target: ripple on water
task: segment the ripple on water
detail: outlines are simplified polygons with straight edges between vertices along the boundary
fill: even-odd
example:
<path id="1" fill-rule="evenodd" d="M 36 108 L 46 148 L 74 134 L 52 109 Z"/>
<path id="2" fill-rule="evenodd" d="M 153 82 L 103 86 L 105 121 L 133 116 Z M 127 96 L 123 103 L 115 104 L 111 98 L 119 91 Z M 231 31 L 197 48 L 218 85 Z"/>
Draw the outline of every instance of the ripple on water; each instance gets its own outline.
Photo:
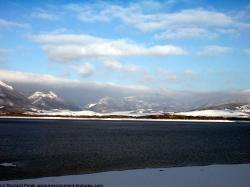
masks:
<path id="1" fill-rule="evenodd" d="M 0 163 L 0 166 L 7 167 L 16 167 L 16 165 L 12 163 Z"/>

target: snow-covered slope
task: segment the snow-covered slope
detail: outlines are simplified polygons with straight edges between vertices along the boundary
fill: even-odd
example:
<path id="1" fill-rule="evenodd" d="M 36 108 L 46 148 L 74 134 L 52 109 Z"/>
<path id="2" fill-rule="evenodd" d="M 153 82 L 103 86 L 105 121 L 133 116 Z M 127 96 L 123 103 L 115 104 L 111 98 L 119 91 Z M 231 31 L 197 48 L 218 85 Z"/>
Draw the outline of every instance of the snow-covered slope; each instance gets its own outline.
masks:
<path id="1" fill-rule="evenodd" d="M 231 102 L 227 103 L 217 105 L 213 105 L 204 107 L 200 107 L 195 110 L 191 111 L 183 112 L 176 113 L 180 115 L 193 116 L 210 116 L 215 117 L 219 116 L 226 117 L 250 117 L 250 104 L 245 102 L 246 103 L 242 103 Z"/>
<path id="2" fill-rule="evenodd" d="M 250 110 L 250 104 L 249 102 L 241 103 L 235 103 L 230 102 L 226 103 L 217 105 L 213 105 L 205 107 L 200 107 L 196 109 L 198 110 L 241 110 L 239 111 L 244 110 Z"/>
<path id="3" fill-rule="evenodd" d="M 1 81 L 0 82 L 0 86 L 3 87 L 4 87 L 10 90 L 13 90 L 13 87 Z"/>
<path id="4" fill-rule="evenodd" d="M 54 110 L 52 109 L 63 110 L 67 109 L 70 110 L 80 110 L 80 109 L 72 104 L 70 104 L 66 102 L 55 94 L 54 92 L 50 91 L 45 92 L 37 91 L 27 98 L 32 102 L 32 104 L 40 109 L 47 110 Z"/>
<path id="5" fill-rule="evenodd" d="M 249 117 L 250 115 L 248 113 L 236 110 L 199 110 L 195 111 L 183 112 L 174 113 L 178 115 L 191 116 L 200 116 L 217 117 Z"/>

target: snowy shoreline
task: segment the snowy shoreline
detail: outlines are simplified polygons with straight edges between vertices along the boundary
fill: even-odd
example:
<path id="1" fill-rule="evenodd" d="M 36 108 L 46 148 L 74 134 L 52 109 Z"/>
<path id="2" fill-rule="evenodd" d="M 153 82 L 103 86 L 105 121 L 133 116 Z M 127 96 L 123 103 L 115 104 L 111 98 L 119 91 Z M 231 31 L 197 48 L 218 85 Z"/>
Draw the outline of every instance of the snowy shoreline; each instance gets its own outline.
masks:
<path id="1" fill-rule="evenodd" d="M 0 116 L 0 119 L 42 119 L 54 119 L 73 120 L 81 120 L 86 121 L 90 120 L 111 121 L 149 121 L 158 122 L 156 121 L 162 122 L 184 122 L 230 122 L 228 123 L 239 122 L 250 123 L 250 121 L 240 120 L 212 120 L 192 119 L 152 119 L 142 118 L 138 119 L 134 118 L 99 118 L 91 117 L 87 118 L 71 117 L 63 117 L 45 116 L 47 117 L 39 116 L 34 117 L 30 116 L 29 117 L 25 116 Z"/>
<path id="2" fill-rule="evenodd" d="M 250 185 L 249 172 L 250 174 L 250 164 L 239 164 L 235 165 L 217 165 L 201 166 L 185 167 L 163 168 L 157 168 L 149 169 L 151 168 L 119 171 L 112 171 L 88 174 L 48 177 L 34 179 L 14 180 L 4 181 L 0 181 L 0 184 L 101 184 L 105 187 L 128 187 L 132 186 L 141 187 L 150 187 L 154 186 L 161 187 L 171 186 L 172 187 L 189 187 L 187 186 L 198 187 L 202 186 L 211 187 L 219 187 L 223 186 L 232 187 L 249 187 Z"/>

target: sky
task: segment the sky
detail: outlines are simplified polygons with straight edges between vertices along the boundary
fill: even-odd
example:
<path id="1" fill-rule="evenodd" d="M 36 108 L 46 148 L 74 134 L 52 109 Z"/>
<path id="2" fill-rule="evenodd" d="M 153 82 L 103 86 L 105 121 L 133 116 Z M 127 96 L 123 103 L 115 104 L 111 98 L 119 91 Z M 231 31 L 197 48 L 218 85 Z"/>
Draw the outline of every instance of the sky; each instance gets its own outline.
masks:
<path id="1" fill-rule="evenodd" d="M 61 84 L 68 86 L 77 82 L 83 85 L 104 87 L 108 85 L 117 88 L 142 89 L 204 92 L 245 90 L 250 88 L 250 1 L 182 0 L 150 1 L 87 1 L 45 0 L 41 1 L 15 0 L 10 1 L 0 0 L 0 79 L 8 82 L 38 84 Z"/>

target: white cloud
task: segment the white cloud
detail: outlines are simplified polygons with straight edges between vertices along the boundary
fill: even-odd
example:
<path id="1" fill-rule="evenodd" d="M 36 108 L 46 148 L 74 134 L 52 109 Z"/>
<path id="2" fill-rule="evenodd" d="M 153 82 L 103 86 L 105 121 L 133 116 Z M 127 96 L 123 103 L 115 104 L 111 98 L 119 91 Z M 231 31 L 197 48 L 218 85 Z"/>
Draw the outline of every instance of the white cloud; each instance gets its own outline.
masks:
<path id="1" fill-rule="evenodd" d="M 140 81 L 146 84 L 150 84 L 158 82 L 157 81 L 156 77 L 148 73 L 144 73 L 140 78 Z"/>
<path id="2" fill-rule="evenodd" d="M 0 48 L 0 64 L 5 63 L 6 62 L 5 55 L 6 53 L 10 51 L 10 49 L 2 48 Z"/>
<path id="3" fill-rule="evenodd" d="M 197 76 L 197 72 L 194 72 L 196 71 L 189 69 L 187 69 L 183 71 L 182 76 L 183 74 L 185 78 L 196 78 Z"/>
<path id="4" fill-rule="evenodd" d="M 218 36 L 216 33 L 213 33 L 204 28 L 189 27 L 191 28 L 186 27 L 183 28 L 167 29 L 167 30 L 159 34 L 156 34 L 155 37 L 157 39 L 181 39 L 198 38 L 214 38 Z"/>
<path id="5" fill-rule="evenodd" d="M 87 11 L 83 13 L 81 13 L 78 15 L 78 19 L 85 22 L 101 21 L 107 22 L 105 21 L 109 21 L 109 16 L 107 15 L 103 12 L 99 13 L 102 15 L 96 14 L 92 14 L 91 12 Z"/>
<path id="6" fill-rule="evenodd" d="M 44 34 L 31 36 L 32 39 L 37 42 L 45 44 L 86 44 L 103 42 L 107 41 L 109 41 L 102 38 L 96 37 L 89 35 L 81 34 L 83 35 L 75 34 L 54 34 L 48 33 L 50 34 Z"/>
<path id="7" fill-rule="evenodd" d="M 48 57 L 52 60 L 59 62 L 69 62 L 74 61 L 83 60 L 87 58 L 113 58 L 131 56 L 162 56 L 179 55 L 183 55 L 187 53 L 185 50 L 180 47 L 175 46 L 171 45 L 164 45 L 146 46 L 124 39 L 108 39 L 96 37 L 88 35 L 59 34 L 45 34 L 31 37 L 36 41 L 42 43 L 43 47 L 47 53 Z"/>
<path id="8" fill-rule="evenodd" d="M 220 29 L 216 29 L 216 32 L 221 35 L 225 36 L 226 35 L 233 35 L 231 36 L 236 37 L 240 36 L 240 32 L 235 28 L 218 28 Z"/>
<path id="9" fill-rule="evenodd" d="M 0 18 L 0 28 L 12 28 L 12 27 L 27 28 L 28 26 L 28 24 L 18 23 L 16 22 L 3 19 Z"/>
<path id="10" fill-rule="evenodd" d="M 203 57 L 208 57 L 221 55 L 229 53 L 233 50 L 232 49 L 231 47 L 220 46 L 216 45 L 211 45 L 213 46 L 208 46 L 206 47 L 201 51 L 197 53 L 198 56 Z"/>
<path id="11" fill-rule="evenodd" d="M 55 21 L 60 19 L 60 16 L 55 14 L 44 11 L 40 11 L 42 10 L 34 12 L 30 15 L 35 18 L 44 20 Z"/>
<path id="12" fill-rule="evenodd" d="M 0 68 L 0 76 L 1 80 L 3 80 L 13 82 L 29 82 L 34 83 L 43 82 L 48 84 L 55 83 L 63 82 L 67 82 L 67 79 L 60 78 L 47 74 L 40 74 L 30 73 L 17 71 L 1 70 Z"/>
<path id="13" fill-rule="evenodd" d="M 250 55 L 250 48 L 246 48 L 248 49 L 244 49 L 245 54 Z"/>
<path id="14" fill-rule="evenodd" d="M 112 4 L 101 2 L 102 3 L 84 4 L 72 4 L 65 7 L 76 12 L 78 19 L 84 22 L 94 22 L 98 21 L 102 22 L 106 22 L 114 20 L 119 20 L 140 30 L 145 32 L 152 31 L 164 32 L 158 34 L 158 37 L 162 39 L 170 39 L 187 37 L 193 38 L 202 36 L 220 35 L 224 35 L 218 31 L 221 29 L 228 30 L 235 30 L 237 31 L 244 28 L 250 28 L 250 23 L 242 21 L 241 18 L 236 16 L 237 12 L 233 15 L 227 13 L 209 9 L 200 8 L 186 9 L 179 11 L 168 11 L 167 3 L 154 3 L 152 2 L 146 3 L 142 2 L 132 3 L 125 5 Z M 186 34 L 180 31 L 183 28 L 191 28 L 189 27 L 199 28 L 199 30 L 192 30 L 196 33 L 194 34 L 190 32 Z M 177 29 L 178 34 L 173 35 L 169 34 Z"/>
<path id="15" fill-rule="evenodd" d="M 104 66 L 112 70 L 115 70 L 125 72 L 138 72 L 142 71 L 142 68 L 138 66 L 130 64 L 123 64 L 115 60 L 107 60 L 105 61 L 104 62 Z"/>
<path id="16" fill-rule="evenodd" d="M 76 88 L 85 90 L 85 91 L 91 88 L 92 89 L 99 89 L 101 92 L 101 89 L 107 89 L 128 90 L 133 91 L 131 90 L 140 91 L 150 91 L 150 89 L 146 87 L 138 85 L 122 85 L 109 82 L 102 82 L 88 81 L 84 81 L 76 79 L 69 79 L 58 77 L 48 74 L 40 74 L 32 73 L 17 71 L 13 71 L 0 69 L 0 80 L 8 82 L 17 83 L 30 84 L 34 86 L 36 85 L 57 86 L 63 87 L 68 89 L 72 87 L 76 87 Z"/>
<path id="17" fill-rule="evenodd" d="M 53 30 L 48 33 L 52 34 L 62 34 L 68 32 L 68 29 L 63 27 L 59 27 L 59 28 Z"/>
<path id="18" fill-rule="evenodd" d="M 141 30 L 145 31 L 166 29 L 167 28 L 187 25 L 191 25 L 207 27 L 220 27 L 233 26 L 231 25 L 235 24 L 239 25 L 230 17 L 225 14 L 220 12 L 206 10 L 204 9 L 186 9 L 188 10 L 183 10 L 178 12 L 147 15 L 140 14 L 140 19 L 136 19 L 132 20 L 136 26 L 137 27 Z"/>
<path id="19" fill-rule="evenodd" d="M 180 84 L 181 84 L 190 79 L 193 79 L 197 77 L 198 73 L 195 71 L 191 69 L 187 69 L 182 71 L 176 72 L 166 69 L 158 69 L 156 78 L 157 77 L 158 78 L 157 81 L 162 83 L 169 82 L 174 82 Z"/>
<path id="20" fill-rule="evenodd" d="M 82 64 L 73 66 L 73 69 L 81 75 L 81 76 L 86 77 L 92 75 L 94 72 L 94 67 L 89 63 L 86 63 Z"/>
<path id="21" fill-rule="evenodd" d="M 188 70 L 184 70 L 184 74 L 187 75 L 192 76 L 196 74 L 193 70 L 187 69 Z"/>
<path id="22" fill-rule="evenodd" d="M 174 73 L 168 70 L 160 69 L 158 72 L 159 75 L 161 76 L 162 80 L 173 81 L 171 82 L 177 81 L 177 75 Z"/>
<path id="23" fill-rule="evenodd" d="M 4 48 L 0 48 L 0 54 L 3 54 L 9 51 L 9 49 Z"/>

